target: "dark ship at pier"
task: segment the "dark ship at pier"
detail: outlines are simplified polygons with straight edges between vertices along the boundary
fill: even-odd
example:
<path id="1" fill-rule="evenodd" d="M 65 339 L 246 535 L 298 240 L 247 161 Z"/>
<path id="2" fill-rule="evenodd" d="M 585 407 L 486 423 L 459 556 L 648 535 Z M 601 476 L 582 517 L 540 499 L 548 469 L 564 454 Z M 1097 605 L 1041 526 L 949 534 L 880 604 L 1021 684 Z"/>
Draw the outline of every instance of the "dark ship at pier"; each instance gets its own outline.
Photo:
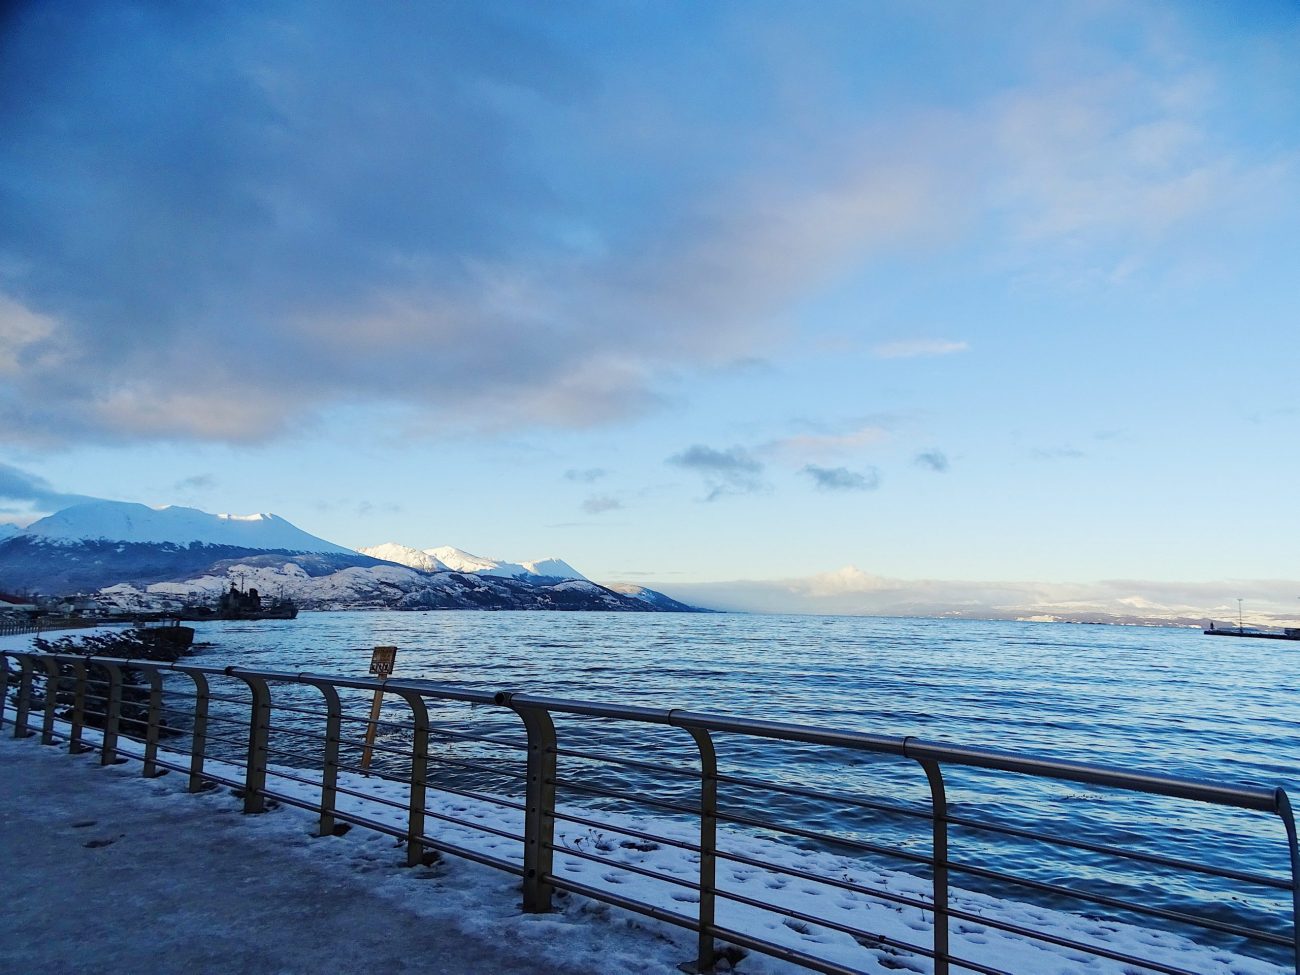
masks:
<path id="1" fill-rule="evenodd" d="M 298 608 L 292 600 L 281 596 L 264 599 L 256 588 L 243 589 L 232 581 L 229 588 L 222 593 L 216 607 L 206 606 L 185 606 L 179 617 L 185 620 L 293 620 L 298 614 Z"/>

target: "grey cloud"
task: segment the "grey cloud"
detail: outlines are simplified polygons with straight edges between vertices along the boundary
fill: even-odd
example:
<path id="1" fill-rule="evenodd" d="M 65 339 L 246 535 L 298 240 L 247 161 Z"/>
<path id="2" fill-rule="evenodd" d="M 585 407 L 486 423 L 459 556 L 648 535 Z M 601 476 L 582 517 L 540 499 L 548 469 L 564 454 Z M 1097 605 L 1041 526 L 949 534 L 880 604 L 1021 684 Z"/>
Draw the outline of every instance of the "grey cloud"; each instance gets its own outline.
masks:
<path id="1" fill-rule="evenodd" d="M 607 476 L 607 471 L 601 468 L 589 468 L 587 469 L 568 469 L 564 474 L 565 479 L 581 483 L 592 483 Z"/>
<path id="2" fill-rule="evenodd" d="M 1088 455 L 1076 448 L 1067 446 L 1052 448 L 1033 448 L 1030 455 L 1035 459 L 1046 461 L 1080 459 Z"/>
<path id="3" fill-rule="evenodd" d="M 856 472 L 844 467 L 829 468 L 810 464 L 804 467 L 801 472 L 809 476 L 813 481 L 817 488 L 824 490 L 873 490 L 879 487 L 880 480 L 879 472 L 874 468 L 869 468 L 864 472 Z"/>
<path id="4" fill-rule="evenodd" d="M 949 468 L 949 460 L 943 452 L 937 449 L 919 452 L 913 460 L 916 465 L 927 468 L 938 473 L 946 472 Z"/>
<path id="5" fill-rule="evenodd" d="M 177 481 L 174 486 L 174 490 L 183 491 L 205 490 L 214 487 L 216 483 L 216 479 L 214 475 L 205 473 L 191 476 Z"/>
<path id="6" fill-rule="evenodd" d="M 706 501 L 714 501 L 726 495 L 750 493 L 761 490 L 764 485 L 761 476 L 765 466 L 743 448 L 736 446 L 723 451 L 703 445 L 693 445 L 684 451 L 669 458 L 666 463 L 698 473 L 703 477 L 709 490 Z"/>
<path id="7" fill-rule="evenodd" d="M 625 505 L 618 499 L 607 495 L 590 497 L 583 502 L 582 509 L 585 513 L 594 515 L 609 511 L 622 509 Z"/>
<path id="8" fill-rule="evenodd" d="M 0 498 L 29 503 L 40 511 L 50 512 L 77 504 L 99 500 L 93 497 L 56 491 L 45 479 L 7 464 L 0 463 Z"/>
<path id="9" fill-rule="evenodd" d="M 665 377 L 682 368 L 724 366 L 763 352 L 782 306 L 808 284 L 915 234 L 944 212 L 919 165 L 898 166 L 870 155 L 792 182 L 759 148 L 785 144 L 778 113 L 736 142 L 718 137 L 699 86 L 656 126 L 627 123 L 646 93 L 608 39 L 627 30 L 613 19 L 585 16 L 577 32 L 552 22 L 569 14 L 525 4 L 374 5 L 277 0 L 208 6 L 32 4 L 9 20 L 0 67 L 0 273 L 0 333 L 21 339 L 0 368 L 0 439 L 66 443 L 195 439 L 250 443 L 295 430 L 339 403 L 410 407 L 417 430 L 605 423 L 658 407 Z M 709 140 L 697 167 L 655 165 L 677 152 L 683 137 Z M 724 71 L 709 96 L 720 106 L 736 95 Z"/>

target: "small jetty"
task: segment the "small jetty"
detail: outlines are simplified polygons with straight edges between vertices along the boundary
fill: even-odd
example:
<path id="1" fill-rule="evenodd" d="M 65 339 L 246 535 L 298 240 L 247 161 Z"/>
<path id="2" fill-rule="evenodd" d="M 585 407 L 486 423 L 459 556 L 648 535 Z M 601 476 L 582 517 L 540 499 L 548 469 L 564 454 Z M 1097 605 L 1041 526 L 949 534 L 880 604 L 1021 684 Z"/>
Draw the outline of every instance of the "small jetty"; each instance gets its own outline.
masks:
<path id="1" fill-rule="evenodd" d="M 1239 625 L 1234 626 L 1229 624 L 1222 625 L 1211 620 L 1208 627 L 1202 632 L 1206 635 L 1223 636 L 1246 638 L 1300 641 L 1300 627 L 1289 627 L 1277 629 L 1264 629 Z"/>

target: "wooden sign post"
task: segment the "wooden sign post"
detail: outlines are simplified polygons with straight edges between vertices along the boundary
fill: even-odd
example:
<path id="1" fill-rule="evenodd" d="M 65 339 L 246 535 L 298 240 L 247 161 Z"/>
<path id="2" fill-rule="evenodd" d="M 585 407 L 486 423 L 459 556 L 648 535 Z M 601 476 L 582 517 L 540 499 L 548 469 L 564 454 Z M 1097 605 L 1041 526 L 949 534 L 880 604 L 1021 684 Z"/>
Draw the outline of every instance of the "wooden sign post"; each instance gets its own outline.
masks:
<path id="1" fill-rule="evenodd" d="M 364 748 L 360 767 L 368 772 L 372 755 L 382 703 L 383 692 L 382 688 L 375 691 L 370 718 L 367 726 Z M 391 675 L 395 667 L 395 658 L 397 650 L 396 646 L 378 646 L 373 649 L 369 673 L 384 682 Z"/>

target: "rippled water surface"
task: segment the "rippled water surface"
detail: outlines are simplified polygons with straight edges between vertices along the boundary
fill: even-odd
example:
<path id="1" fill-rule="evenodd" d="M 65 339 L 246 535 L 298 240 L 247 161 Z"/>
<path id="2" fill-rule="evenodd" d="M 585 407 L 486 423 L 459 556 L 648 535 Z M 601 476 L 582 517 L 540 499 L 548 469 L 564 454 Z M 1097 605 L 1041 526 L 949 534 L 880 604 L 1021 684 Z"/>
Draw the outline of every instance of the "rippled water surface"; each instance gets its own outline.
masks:
<path id="1" fill-rule="evenodd" d="M 1195 630 L 1059 624 L 838 617 L 581 613 L 456 612 L 452 613 L 305 613 L 296 622 L 200 623 L 197 640 L 212 642 L 199 661 L 338 674 L 364 674 L 373 644 L 399 646 L 397 675 L 488 689 L 511 688 L 576 698 L 708 710 L 895 735 L 912 735 L 1110 764 L 1137 765 L 1174 774 L 1268 784 L 1300 784 L 1300 697 L 1296 675 L 1300 644 L 1208 637 Z"/>
<path id="2" fill-rule="evenodd" d="M 1300 792 L 1300 697 L 1295 676 L 1300 643 L 1209 637 L 1188 629 L 910 619 L 721 615 L 449 612 L 445 613 L 307 613 L 292 622 L 198 624 L 199 662 L 345 675 L 364 675 L 372 645 L 398 645 L 397 675 L 475 688 L 523 690 L 577 699 L 701 710 L 979 746 Z M 948 772 L 954 813 L 988 823 L 1040 829 L 1167 855 L 1285 875 L 1288 868 L 1285 835 L 1276 819 L 1080 786 L 956 769 Z M 1209 903 L 1212 914 L 1282 929 L 1290 903 L 1164 871 L 1084 854 L 957 829 L 953 855 L 1047 882 L 1079 877 L 1090 890 L 1135 896 L 1176 909 Z M 914 762 L 720 736 L 722 768 L 757 779 L 925 807 L 929 789 Z M 737 786 L 729 801 L 764 818 L 907 847 L 917 843 L 915 823 L 807 797 L 751 794 Z M 601 732 L 600 743 L 614 752 L 689 762 L 693 753 L 682 731 L 625 727 Z M 650 796 L 660 786 L 617 771 L 602 782 Z M 999 892 L 999 886 L 968 876 L 953 883 Z M 579 738 L 561 721 L 561 748 Z M 594 797 L 588 804 L 621 807 L 618 799 Z M 502 716 L 479 715 L 484 729 Z"/>

